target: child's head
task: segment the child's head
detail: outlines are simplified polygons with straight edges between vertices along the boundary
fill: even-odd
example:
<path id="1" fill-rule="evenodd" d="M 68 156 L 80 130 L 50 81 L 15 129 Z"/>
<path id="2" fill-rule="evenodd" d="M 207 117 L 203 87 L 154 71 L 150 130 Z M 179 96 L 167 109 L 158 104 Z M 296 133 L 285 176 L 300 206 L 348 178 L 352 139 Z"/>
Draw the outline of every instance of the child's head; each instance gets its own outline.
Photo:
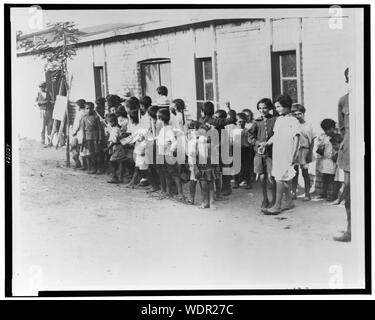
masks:
<path id="1" fill-rule="evenodd" d="M 324 119 L 321 123 L 320 125 L 323 130 L 327 136 L 332 136 L 335 132 L 336 124 L 334 120 L 330 119 Z"/>
<path id="2" fill-rule="evenodd" d="M 138 110 L 139 108 L 139 102 L 137 102 L 137 100 L 131 98 L 127 100 L 126 100 L 125 104 L 125 108 L 127 113 L 130 114 L 131 111 L 134 110 Z"/>
<path id="3" fill-rule="evenodd" d="M 303 105 L 298 103 L 294 103 L 292 106 L 291 111 L 292 113 L 300 123 L 302 123 L 304 122 L 304 118 L 306 110 L 304 106 Z"/>
<path id="4" fill-rule="evenodd" d="M 183 100 L 181 99 L 176 99 L 172 101 L 171 109 L 175 109 L 178 112 L 184 112 L 185 108 L 185 104 Z"/>
<path id="5" fill-rule="evenodd" d="M 156 90 L 157 90 L 157 93 L 161 96 L 168 96 L 168 91 L 167 87 L 163 86 L 159 86 Z"/>
<path id="6" fill-rule="evenodd" d="M 123 100 L 117 95 L 116 95 L 111 94 L 107 95 L 106 99 L 108 106 L 109 110 L 112 107 L 118 107 L 121 103 Z"/>
<path id="7" fill-rule="evenodd" d="M 139 102 L 140 104 L 140 110 L 142 114 L 145 114 L 150 106 L 151 106 L 152 102 L 152 100 L 149 96 L 145 96 L 141 98 Z"/>
<path id="8" fill-rule="evenodd" d="M 111 127 L 113 127 L 118 126 L 118 122 L 117 118 L 115 114 L 109 114 L 107 118 L 108 121 Z"/>
<path id="9" fill-rule="evenodd" d="M 117 109 L 115 114 L 116 114 L 117 117 L 122 117 L 126 118 L 127 117 L 127 113 L 124 106 L 122 105 L 120 105 Z"/>
<path id="10" fill-rule="evenodd" d="M 157 119 L 161 121 L 166 125 L 169 124 L 170 118 L 170 111 L 167 109 L 163 108 L 159 110 L 158 109 L 157 115 Z"/>
<path id="11" fill-rule="evenodd" d="M 95 102 L 97 106 L 103 106 L 104 108 L 106 100 L 104 97 L 98 97 Z"/>
<path id="12" fill-rule="evenodd" d="M 243 129 L 244 129 L 247 122 L 247 118 L 248 118 L 246 114 L 243 112 L 237 114 L 237 124 Z"/>
<path id="13" fill-rule="evenodd" d="M 150 117 L 154 120 L 157 120 L 157 116 L 158 108 L 157 106 L 152 106 L 148 108 L 147 112 Z"/>
<path id="14" fill-rule="evenodd" d="M 131 120 L 134 124 L 138 124 L 139 122 L 139 117 L 138 110 L 133 109 L 135 110 L 130 110 L 129 115 L 129 116 Z"/>
<path id="15" fill-rule="evenodd" d="M 221 109 L 217 110 L 214 114 L 214 117 L 217 118 L 222 119 L 226 119 L 228 115 L 226 111 Z"/>
<path id="16" fill-rule="evenodd" d="M 204 116 L 212 117 L 213 116 L 215 112 L 214 110 L 214 106 L 212 102 L 208 101 L 207 101 L 203 103 L 202 109 Z"/>
<path id="17" fill-rule="evenodd" d="M 278 96 L 274 104 L 276 108 L 276 110 L 279 114 L 280 115 L 284 115 L 290 113 L 293 102 L 291 98 L 288 94 L 283 94 L 279 96 Z"/>
<path id="18" fill-rule="evenodd" d="M 243 109 L 242 112 L 243 113 L 245 114 L 247 118 L 246 122 L 248 123 L 252 122 L 254 117 L 253 112 L 249 109 L 245 108 L 247 109 Z"/>
<path id="19" fill-rule="evenodd" d="M 274 109 L 274 106 L 272 102 L 269 98 L 261 98 L 257 103 L 257 108 L 262 117 L 263 117 L 267 116 L 270 112 L 270 111 Z"/>
<path id="20" fill-rule="evenodd" d="M 85 113 L 86 115 L 90 115 L 94 114 L 94 104 L 91 102 L 86 102 L 85 105 Z"/>
<path id="21" fill-rule="evenodd" d="M 74 103 L 78 106 L 79 110 L 81 110 L 85 109 L 85 105 L 86 101 L 84 99 L 80 99 L 78 100 Z"/>

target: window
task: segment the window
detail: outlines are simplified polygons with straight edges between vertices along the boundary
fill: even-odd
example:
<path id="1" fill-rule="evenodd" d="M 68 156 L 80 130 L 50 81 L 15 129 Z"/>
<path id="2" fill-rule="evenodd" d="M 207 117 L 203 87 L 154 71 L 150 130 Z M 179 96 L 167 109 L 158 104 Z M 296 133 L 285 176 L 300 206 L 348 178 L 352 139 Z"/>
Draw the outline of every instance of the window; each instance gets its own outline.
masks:
<path id="1" fill-rule="evenodd" d="M 283 94 L 287 94 L 291 96 L 293 102 L 301 101 L 301 92 L 299 92 L 299 81 L 298 77 L 296 55 L 296 51 L 286 51 L 284 52 L 277 52 L 272 54 L 272 74 L 273 98 L 275 99 L 278 95 Z"/>
<path id="2" fill-rule="evenodd" d="M 196 76 L 197 110 L 198 119 L 201 113 L 202 104 L 206 101 L 214 101 L 214 88 L 213 73 L 212 58 L 201 58 L 196 60 Z"/>
<path id="3" fill-rule="evenodd" d="M 95 90 L 95 94 L 96 98 L 104 96 L 106 91 L 105 90 L 105 82 L 104 71 L 102 66 L 95 66 L 94 69 L 94 74 Z"/>
<path id="4" fill-rule="evenodd" d="M 171 65 L 170 60 L 162 59 L 164 60 L 156 60 L 144 62 L 141 62 L 142 93 L 145 97 L 145 95 L 150 96 L 153 102 L 158 99 L 158 95 L 156 91 L 157 87 L 162 86 L 166 86 L 168 90 L 168 96 L 172 98 L 171 89 Z"/>

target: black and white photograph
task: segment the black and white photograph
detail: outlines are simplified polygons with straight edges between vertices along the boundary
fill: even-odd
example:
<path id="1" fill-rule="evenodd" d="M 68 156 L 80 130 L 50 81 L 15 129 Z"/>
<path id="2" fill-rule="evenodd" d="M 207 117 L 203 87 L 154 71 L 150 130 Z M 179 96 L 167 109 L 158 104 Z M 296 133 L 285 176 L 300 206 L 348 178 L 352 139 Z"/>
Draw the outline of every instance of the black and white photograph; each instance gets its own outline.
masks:
<path id="1" fill-rule="evenodd" d="M 11 266 L 7 288 L 12 296 L 48 296 L 48 292 L 114 291 L 130 296 L 135 292 L 150 296 L 154 292 L 207 292 L 243 294 L 281 290 L 286 292 L 323 290 L 326 294 L 336 290 L 367 292 L 370 257 L 366 255 L 366 240 L 370 239 L 370 209 L 365 206 L 370 190 L 365 181 L 371 178 L 370 166 L 365 166 L 365 122 L 370 113 L 369 97 L 365 95 L 365 72 L 370 72 L 366 52 L 366 35 L 369 31 L 369 5 L 274 6 L 200 5 L 73 5 L 24 4 L 9 6 L 9 83 L 9 100 L 5 105 L 11 121 L 5 123 L 11 137 L 11 177 L 5 186 L 11 189 L 11 229 Z"/>

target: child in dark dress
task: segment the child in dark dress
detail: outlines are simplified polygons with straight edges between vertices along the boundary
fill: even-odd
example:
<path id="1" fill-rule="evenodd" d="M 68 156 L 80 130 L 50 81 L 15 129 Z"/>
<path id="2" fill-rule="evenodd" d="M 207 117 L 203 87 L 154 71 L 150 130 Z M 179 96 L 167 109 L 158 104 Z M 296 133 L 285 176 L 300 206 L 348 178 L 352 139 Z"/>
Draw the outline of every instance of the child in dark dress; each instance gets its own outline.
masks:
<path id="1" fill-rule="evenodd" d="M 82 120 L 83 140 L 82 144 L 83 154 L 86 158 L 88 169 L 88 174 L 93 174 L 97 173 L 97 154 L 100 148 L 99 147 L 102 143 L 103 139 L 101 126 L 100 121 L 96 114 L 94 110 L 94 104 L 91 102 L 85 102 L 85 115 Z"/>

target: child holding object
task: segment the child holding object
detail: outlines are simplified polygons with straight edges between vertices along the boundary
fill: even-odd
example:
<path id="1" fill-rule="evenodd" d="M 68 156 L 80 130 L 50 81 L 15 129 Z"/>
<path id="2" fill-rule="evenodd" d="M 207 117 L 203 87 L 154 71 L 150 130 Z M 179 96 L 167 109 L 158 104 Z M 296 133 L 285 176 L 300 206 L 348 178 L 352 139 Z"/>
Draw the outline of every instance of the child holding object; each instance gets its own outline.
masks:
<path id="1" fill-rule="evenodd" d="M 334 120 L 330 119 L 324 119 L 321 123 L 321 127 L 324 132 L 318 139 L 316 154 L 317 152 L 317 170 L 322 174 L 323 182 L 323 186 L 321 194 L 319 196 L 320 199 L 326 199 L 329 201 L 333 201 L 334 196 L 328 196 L 328 190 L 334 188 L 334 180 L 336 172 L 337 166 L 336 162 L 338 154 L 339 147 L 342 140 L 341 135 L 335 133 L 336 128 L 336 124 Z"/>
<path id="2" fill-rule="evenodd" d="M 261 116 L 255 120 L 249 131 L 249 141 L 252 146 L 255 153 L 254 158 L 254 172 L 256 175 L 256 180 L 260 179 L 262 186 L 263 198 L 261 208 L 273 207 L 276 197 L 276 183 L 272 175 L 272 145 L 265 149 L 264 145 L 273 135 L 275 122 L 277 118 L 271 115 L 270 111 L 274 109 L 272 101 L 266 97 L 257 102 L 257 108 Z M 267 189 L 267 185 L 269 185 L 271 189 L 271 197 L 269 201 Z"/>
<path id="3" fill-rule="evenodd" d="M 276 215 L 280 213 L 284 210 L 288 210 L 294 208 L 293 198 L 291 191 L 291 180 L 294 178 L 295 174 L 294 166 L 297 161 L 299 147 L 300 133 L 299 123 L 291 113 L 292 100 L 288 94 L 282 94 L 276 99 L 275 104 L 276 109 L 279 115 L 275 123 L 274 130 L 274 135 L 263 145 L 268 146 L 273 145 L 273 154 L 272 175 L 276 181 L 276 200 L 274 206 L 266 209 L 262 209 L 262 212 L 267 215 Z M 286 205 L 282 207 L 282 198 L 285 193 Z"/>

